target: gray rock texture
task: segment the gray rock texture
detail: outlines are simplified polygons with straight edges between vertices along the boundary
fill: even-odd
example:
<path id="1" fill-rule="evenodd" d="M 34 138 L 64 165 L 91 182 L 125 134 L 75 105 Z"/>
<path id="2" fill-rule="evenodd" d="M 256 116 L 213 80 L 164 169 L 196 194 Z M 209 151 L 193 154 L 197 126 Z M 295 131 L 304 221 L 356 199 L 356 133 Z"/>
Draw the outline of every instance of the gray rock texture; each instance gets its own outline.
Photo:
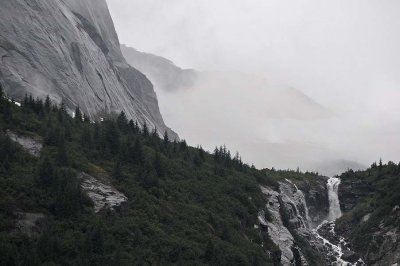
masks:
<path id="1" fill-rule="evenodd" d="M 96 213 L 103 209 L 103 208 L 107 208 L 112 210 L 117 207 L 121 206 L 121 205 L 129 199 L 122 193 L 117 190 L 113 187 L 109 185 L 104 183 L 92 176 L 85 173 L 80 173 L 77 178 L 81 180 L 81 187 L 83 191 L 87 193 L 87 194 L 94 204 L 94 209 Z"/>
<path id="2" fill-rule="evenodd" d="M 97 119 L 105 113 L 118 113 L 123 110 L 128 117 L 136 120 L 141 124 L 147 123 L 150 129 L 157 128 L 159 132 L 169 131 L 171 139 L 178 136 L 165 126 L 159 110 L 157 98 L 151 83 L 144 75 L 134 68 L 128 65 L 121 53 L 119 41 L 105 0 L 2 0 L 0 12 L 0 80 L 8 97 L 21 101 L 26 93 L 34 96 L 43 98 L 49 95 L 53 101 L 59 103 L 63 100 L 71 110 L 77 105 L 92 119 Z"/>
<path id="3" fill-rule="evenodd" d="M 9 130 L 8 129 L 6 133 L 9 138 L 15 142 L 16 142 L 22 146 L 27 152 L 36 157 L 39 157 L 43 146 L 42 142 L 39 139 L 21 135 L 13 132 Z"/>

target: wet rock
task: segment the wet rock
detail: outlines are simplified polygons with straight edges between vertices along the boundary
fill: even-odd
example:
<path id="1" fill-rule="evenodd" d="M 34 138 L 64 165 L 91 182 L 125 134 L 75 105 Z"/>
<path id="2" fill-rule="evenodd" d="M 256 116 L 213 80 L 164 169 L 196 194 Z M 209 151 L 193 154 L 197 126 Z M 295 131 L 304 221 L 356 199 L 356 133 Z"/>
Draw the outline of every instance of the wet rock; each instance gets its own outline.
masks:
<path id="1" fill-rule="evenodd" d="M 94 204 L 94 209 L 96 213 L 105 208 L 111 209 L 112 210 L 120 206 L 129 199 L 122 193 L 117 190 L 113 187 L 100 181 L 94 177 L 89 175 L 85 173 L 81 173 L 77 176 L 81 181 L 81 187 L 83 191 L 85 191 Z"/>
<path id="2" fill-rule="evenodd" d="M 312 183 L 308 180 L 305 180 L 297 182 L 298 187 L 304 193 L 308 207 L 309 215 L 311 218 L 311 223 L 312 227 L 315 227 L 322 223 L 326 218 L 329 212 L 329 203 L 327 187 L 326 185 L 328 178 L 323 176 L 319 176 L 314 179 Z"/>
<path id="3" fill-rule="evenodd" d="M 38 138 L 34 138 L 20 135 L 9 130 L 7 130 L 6 135 L 12 140 L 16 142 L 22 146 L 27 152 L 36 157 L 39 157 L 43 146 L 41 142 Z"/>
<path id="4" fill-rule="evenodd" d="M 281 206 L 279 200 L 280 194 L 277 192 L 267 187 L 261 187 L 261 189 L 266 198 L 267 202 L 266 207 L 271 216 L 270 221 L 266 221 L 264 211 L 261 211 L 258 217 L 260 224 L 264 224 L 268 226 L 268 233 L 271 239 L 279 248 L 281 250 L 280 261 L 283 265 L 290 265 L 294 257 L 291 247 L 293 247 L 294 239 L 290 232 L 284 225 L 280 214 L 280 210 Z"/>

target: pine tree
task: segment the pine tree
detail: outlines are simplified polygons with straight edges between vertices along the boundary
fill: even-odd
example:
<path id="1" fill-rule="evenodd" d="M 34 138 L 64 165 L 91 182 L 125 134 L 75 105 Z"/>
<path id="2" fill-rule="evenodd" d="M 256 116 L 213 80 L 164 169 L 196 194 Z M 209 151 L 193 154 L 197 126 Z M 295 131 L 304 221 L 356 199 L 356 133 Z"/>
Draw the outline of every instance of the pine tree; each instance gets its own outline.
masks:
<path id="1" fill-rule="evenodd" d="M 120 130 L 125 133 L 128 131 L 128 120 L 126 116 L 125 112 L 122 111 L 119 115 L 117 119 L 117 123 L 119 130 Z"/>
<path id="2" fill-rule="evenodd" d="M 152 135 L 153 139 L 158 139 L 159 137 L 158 132 L 156 126 L 152 132 Z"/>
<path id="3" fill-rule="evenodd" d="M 120 134 L 116 124 L 114 121 L 109 121 L 107 124 L 105 134 L 105 138 L 107 151 L 108 151 L 112 154 L 110 155 L 115 155 L 119 153 L 120 149 Z"/>
<path id="4" fill-rule="evenodd" d="M 3 101 L 4 97 L 4 93 L 2 85 L 0 83 L 0 105 Z"/>
<path id="5" fill-rule="evenodd" d="M 112 176 L 113 176 L 113 178 L 119 181 L 123 180 L 124 176 L 123 175 L 121 166 L 120 159 L 117 159 L 116 163 L 115 163 Z"/>
<path id="6" fill-rule="evenodd" d="M 148 129 L 147 124 L 148 123 L 144 122 L 142 132 L 143 136 L 145 137 L 149 136 L 149 130 Z"/>
<path id="7" fill-rule="evenodd" d="M 156 171 L 158 176 L 160 177 L 164 176 L 164 167 L 162 159 L 159 153 L 157 151 L 154 159 L 154 167 Z"/>
<path id="8" fill-rule="evenodd" d="M 169 137 L 167 131 L 166 132 L 165 130 L 163 140 L 164 140 L 164 144 L 166 147 L 169 143 Z"/>
<path id="9" fill-rule="evenodd" d="M 75 114 L 74 119 L 76 123 L 82 123 L 83 119 L 82 112 L 81 113 L 80 109 L 78 105 L 75 110 Z"/>
<path id="10" fill-rule="evenodd" d="M 148 163 L 147 163 L 144 168 L 141 175 L 141 180 L 143 187 L 147 190 L 148 190 L 153 187 L 158 186 L 158 177 L 156 172 L 154 168 Z"/>
<path id="11" fill-rule="evenodd" d="M 49 113 L 51 110 L 51 101 L 49 96 L 48 94 L 45 100 L 44 107 L 44 108 L 47 113 Z"/>
<path id="12" fill-rule="evenodd" d="M 55 183 L 53 182 L 56 181 L 56 173 L 54 165 L 47 153 L 41 153 L 43 154 L 41 157 L 37 167 L 36 177 L 36 181 L 38 185 L 45 187 L 47 187 Z"/>
<path id="13" fill-rule="evenodd" d="M 134 147 L 132 153 L 132 158 L 137 165 L 143 165 L 144 163 L 145 158 L 144 157 L 144 149 L 143 144 L 139 138 L 137 138 L 135 142 Z"/>
<path id="14" fill-rule="evenodd" d="M 209 262 L 213 262 L 215 258 L 215 250 L 214 245 L 211 239 L 210 239 L 207 244 L 205 251 L 204 256 L 205 261 L 211 263 Z"/>
<path id="15" fill-rule="evenodd" d="M 3 118 L 6 123 L 11 123 L 13 119 L 11 103 L 7 100 L 4 100 L 3 114 Z"/>
<path id="16" fill-rule="evenodd" d="M 29 105 L 29 99 L 27 93 L 25 93 L 24 99 L 23 102 L 23 106 L 25 110 Z"/>
<path id="17" fill-rule="evenodd" d="M 89 126 L 85 125 L 83 128 L 81 135 L 81 144 L 82 146 L 87 148 L 90 149 L 92 148 L 93 142 L 91 134 L 91 131 Z"/>
<path id="18" fill-rule="evenodd" d="M 57 147 L 57 163 L 62 166 L 67 166 L 69 161 L 66 148 L 66 143 L 65 136 L 64 132 L 61 131 L 59 137 Z"/>

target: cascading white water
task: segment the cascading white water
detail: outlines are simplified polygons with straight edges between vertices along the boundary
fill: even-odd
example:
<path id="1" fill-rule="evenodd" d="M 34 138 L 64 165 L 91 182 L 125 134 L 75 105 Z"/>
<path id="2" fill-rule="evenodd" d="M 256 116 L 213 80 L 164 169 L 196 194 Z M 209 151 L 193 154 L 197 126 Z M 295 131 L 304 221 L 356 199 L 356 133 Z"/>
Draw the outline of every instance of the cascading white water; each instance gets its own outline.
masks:
<path id="1" fill-rule="evenodd" d="M 323 241 L 324 245 L 328 245 L 331 249 L 332 254 L 337 259 L 331 265 L 340 266 L 361 265 L 365 265 L 363 261 L 360 259 L 354 264 L 345 261 L 341 258 L 343 254 L 343 247 L 347 245 L 343 237 L 340 237 L 340 242 L 336 245 L 332 243 L 328 240 L 319 234 L 319 230 L 324 226 L 328 225 L 331 227 L 330 232 L 335 235 L 334 227 L 335 229 L 335 220 L 341 217 L 342 213 L 340 208 L 340 204 L 338 195 L 338 191 L 341 180 L 335 177 L 328 178 L 327 184 L 329 204 L 329 213 L 327 219 L 320 225 L 314 230 L 315 235 L 321 240 Z"/>
<path id="2" fill-rule="evenodd" d="M 341 181 L 340 179 L 335 177 L 330 177 L 327 183 L 328 192 L 329 206 L 329 211 L 328 220 L 330 221 L 334 221 L 342 216 L 342 212 L 341 212 L 339 200 L 338 195 L 338 191 L 339 185 Z"/>

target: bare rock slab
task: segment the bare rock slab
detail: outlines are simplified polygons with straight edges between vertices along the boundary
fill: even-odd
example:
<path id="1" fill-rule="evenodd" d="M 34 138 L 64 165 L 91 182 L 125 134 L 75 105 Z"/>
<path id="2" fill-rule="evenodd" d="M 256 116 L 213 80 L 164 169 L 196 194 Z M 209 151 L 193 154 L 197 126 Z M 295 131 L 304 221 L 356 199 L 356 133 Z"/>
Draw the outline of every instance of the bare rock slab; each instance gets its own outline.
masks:
<path id="1" fill-rule="evenodd" d="M 22 146 L 27 152 L 36 157 L 39 157 L 41 151 L 43 147 L 43 145 L 40 141 L 40 140 L 26 136 L 23 136 L 13 132 L 9 130 L 8 129 L 6 134 L 9 138 L 15 142 L 16 142 Z"/>
<path id="2" fill-rule="evenodd" d="M 77 176 L 81 181 L 81 187 L 84 192 L 86 192 L 89 197 L 94 203 L 94 209 L 96 213 L 105 208 L 113 210 L 114 208 L 120 206 L 129 199 L 125 195 L 113 187 L 100 181 L 92 176 L 82 172 Z"/>

